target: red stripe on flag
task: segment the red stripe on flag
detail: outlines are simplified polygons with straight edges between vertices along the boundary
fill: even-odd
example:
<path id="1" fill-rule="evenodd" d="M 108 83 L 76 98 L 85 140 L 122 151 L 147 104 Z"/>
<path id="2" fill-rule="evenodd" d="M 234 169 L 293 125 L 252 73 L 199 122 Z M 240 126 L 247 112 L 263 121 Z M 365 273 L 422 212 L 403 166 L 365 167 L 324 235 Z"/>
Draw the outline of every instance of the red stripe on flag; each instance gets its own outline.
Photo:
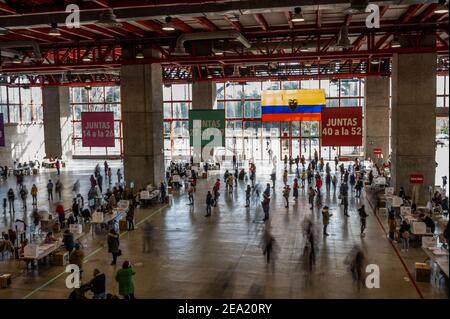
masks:
<path id="1" fill-rule="evenodd" d="M 319 113 L 292 113 L 288 114 L 263 114 L 261 120 L 264 122 L 273 122 L 282 121 L 280 122 L 287 121 L 287 122 L 294 121 L 320 121 L 321 119 L 321 114 Z"/>

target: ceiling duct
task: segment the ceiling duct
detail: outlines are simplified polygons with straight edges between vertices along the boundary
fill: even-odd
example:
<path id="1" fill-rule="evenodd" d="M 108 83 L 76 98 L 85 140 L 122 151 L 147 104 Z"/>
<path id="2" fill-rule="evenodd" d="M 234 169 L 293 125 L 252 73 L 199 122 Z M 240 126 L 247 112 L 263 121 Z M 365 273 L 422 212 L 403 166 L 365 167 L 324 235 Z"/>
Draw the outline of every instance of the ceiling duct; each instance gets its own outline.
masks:
<path id="1" fill-rule="evenodd" d="M 336 46 L 339 48 L 351 48 L 352 46 L 350 42 L 350 40 L 348 36 L 348 26 L 344 25 L 343 25 L 340 30 L 337 43 Z"/>
<path id="2" fill-rule="evenodd" d="M 34 52 L 34 58 L 37 59 L 42 59 L 42 57 L 39 45 L 36 41 L 13 41 L 9 42 L 0 42 L 0 50 L 2 49 L 21 48 L 28 47 L 32 47 Z"/>
<path id="3" fill-rule="evenodd" d="M 173 55 L 187 55 L 184 45 L 185 42 L 190 41 L 208 40 L 223 39 L 234 39 L 238 41 L 247 48 L 251 48 L 251 44 L 248 41 L 243 35 L 243 34 L 237 31 L 220 31 L 216 32 L 209 32 L 187 33 L 183 34 L 179 36 L 176 42 L 176 46 Z"/>
<path id="4" fill-rule="evenodd" d="M 369 0 L 351 0 L 350 3 L 351 4 L 349 8 L 345 10 L 345 13 L 352 14 L 365 13 L 365 10 L 369 4 Z"/>

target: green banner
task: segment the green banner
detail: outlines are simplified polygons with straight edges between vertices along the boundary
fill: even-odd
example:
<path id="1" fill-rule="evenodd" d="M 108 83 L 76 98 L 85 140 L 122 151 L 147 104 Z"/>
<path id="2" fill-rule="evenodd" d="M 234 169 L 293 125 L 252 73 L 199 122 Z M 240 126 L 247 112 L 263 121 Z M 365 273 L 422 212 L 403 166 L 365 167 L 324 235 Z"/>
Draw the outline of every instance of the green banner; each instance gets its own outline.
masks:
<path id="1" fill-rule="evenodd" d="M 200 146 L 203 147 L 207 145 L 212 146 L 225 147 L 225 110 L 189 110 L 189 124 L 190 146 L 196 147 Z"/>

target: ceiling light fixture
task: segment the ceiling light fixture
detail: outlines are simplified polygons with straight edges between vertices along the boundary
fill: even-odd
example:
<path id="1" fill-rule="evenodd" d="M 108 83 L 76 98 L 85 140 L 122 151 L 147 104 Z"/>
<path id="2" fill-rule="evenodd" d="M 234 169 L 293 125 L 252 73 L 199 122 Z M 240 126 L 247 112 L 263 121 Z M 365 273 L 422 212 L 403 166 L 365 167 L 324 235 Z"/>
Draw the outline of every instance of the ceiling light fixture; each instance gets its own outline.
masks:
<path id="1" fill-rule="evenodd" d="M 400 48 L 401 46 L 400 42 L 399 42 L 398 38 L 394 38 L 391 44 L 391 47 L 394 48 Z"/>
<path id="2" fill-rule="evenodd" d="M 300 52 L 308 52 L 309 50 L 308 46 L 307 46 L 306 42 L 303 42 L 300 48 Z"/>
<path id="3" fill-rule="evenodd" d="M 165 22 L 162 26 L 162 30 L 167 31 L 175 31 L 175 29 L 172 25 L 171 23 L 172 19 L 169 15 L 168 17 L 165 18 Z"/>
<path id="4" fill-rule="evenodd" d="M 85 55 L 82 59 L 83 62 L 91 62 L 91 57 L 89 55 Z"/>
<path id="5" fill-rule="evenodd" d="M 48 33 L 51 36 L 61 36 L 61 34 L 58 28 L 57 23 L 53 22 L 51 24 L 51 28 Z"/>
<path id="6" fill-rule="evenodd" d="M 296 7 L 294 10 L 295 13 L 294 14 L 291 19 L 292 22 L 301 22 L 305 21 L 304 17 L 303 16 L 302 11 L 300 7 Z"/>
<path id="7" fill-rule="evenodd" d="M 446 5 L 446 0 L 439 0 L 438 5 L 434 11 L 435 14 L 441 14 L 448 13 L 449 11 L 448 7 Z"/>
<path id="8" fill-rule="evenodd" d="M 142 51 L 142 50 L 138 52 L 137 53 L 135 57 L 137 58 L 135 59 L 144 59 L 144 55 Z"/>
<path id="9" fill-rule="evenodd" d="M 371 64 L 379 64 L 379 60 L 377 59 L 373 60 L 371 60 Z"/>

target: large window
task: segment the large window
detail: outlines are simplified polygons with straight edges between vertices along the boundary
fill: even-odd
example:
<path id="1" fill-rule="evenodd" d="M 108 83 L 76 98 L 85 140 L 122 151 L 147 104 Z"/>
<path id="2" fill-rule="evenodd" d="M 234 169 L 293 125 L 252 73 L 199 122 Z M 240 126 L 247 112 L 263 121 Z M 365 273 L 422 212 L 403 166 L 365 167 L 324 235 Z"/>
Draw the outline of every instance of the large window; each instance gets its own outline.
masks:
<path id="1" fill-rule="evenodd" d="M 93 87 L 89 90 L 84 87 L 72 87 L 70 90 L 70 96 L 73 128 L 72 143 L 74 156 L 118 156 L 122 155 L 122 134 L 121 115 L 120 90 L 120 86 L 107 86 L 105 87 Z M 115 147 L 82 147 L 81 112 L 96 112 L 98 111 L 107 111 L 114 112 L 114 125 Z"/>
<path id="2" fill-rule="evenodd" d="M 189 111 L 192 105 L 191 92 L 192 89 L 190 84 L 175 84 L 173 85 L 163 86 L 163 103 L 164 125 L 164 154 L 166 158 L 173 158 L 177 156 L 190 156 L 188 121 Z"/>
<path id="3" fill-rule="evenodd" d="M 40 87 L 10 87 L 3 84 L 0 88 L 0 113 L 3 113 L 4 123 L 18 123 L 22 124 L 41 123 L 43 122 L 42 92 Z"/>
<path id="4" fill-rule="evenodd" d="M 262 90 L 324 88 L 326 95 L 326 107 L 337 107 L 364 106 L 364 79 L 350 79 L 346 80 L 268 81 L 262 82 L 230 83 L 217 83 L 217 109 L 225 109 L 227 125 L 226 136 L 226 147 L 236 152 L 244 158 L 268 159 L 269 150 L 278 157 L 303 155 L 307 158 L 313 157 L 316 150 L 324 159 L 331 159 L 338 155 L 360 155 L 363 147 L 344 147 L 338 148 L 320 147 L 320 122 L 281 122 L 267 123 L 261 122 L 261 109 L 260 98 Z"/>
<path id="5" fill-rule="evenodd" d="M 449 76 L 447 75 L 445 76 L 437 76 L 437 85 L 436 89 L 437 89 L 436 95 L 437 101 L 437 107 L 444 107 L 448 108 L 449 106 Z"/>

